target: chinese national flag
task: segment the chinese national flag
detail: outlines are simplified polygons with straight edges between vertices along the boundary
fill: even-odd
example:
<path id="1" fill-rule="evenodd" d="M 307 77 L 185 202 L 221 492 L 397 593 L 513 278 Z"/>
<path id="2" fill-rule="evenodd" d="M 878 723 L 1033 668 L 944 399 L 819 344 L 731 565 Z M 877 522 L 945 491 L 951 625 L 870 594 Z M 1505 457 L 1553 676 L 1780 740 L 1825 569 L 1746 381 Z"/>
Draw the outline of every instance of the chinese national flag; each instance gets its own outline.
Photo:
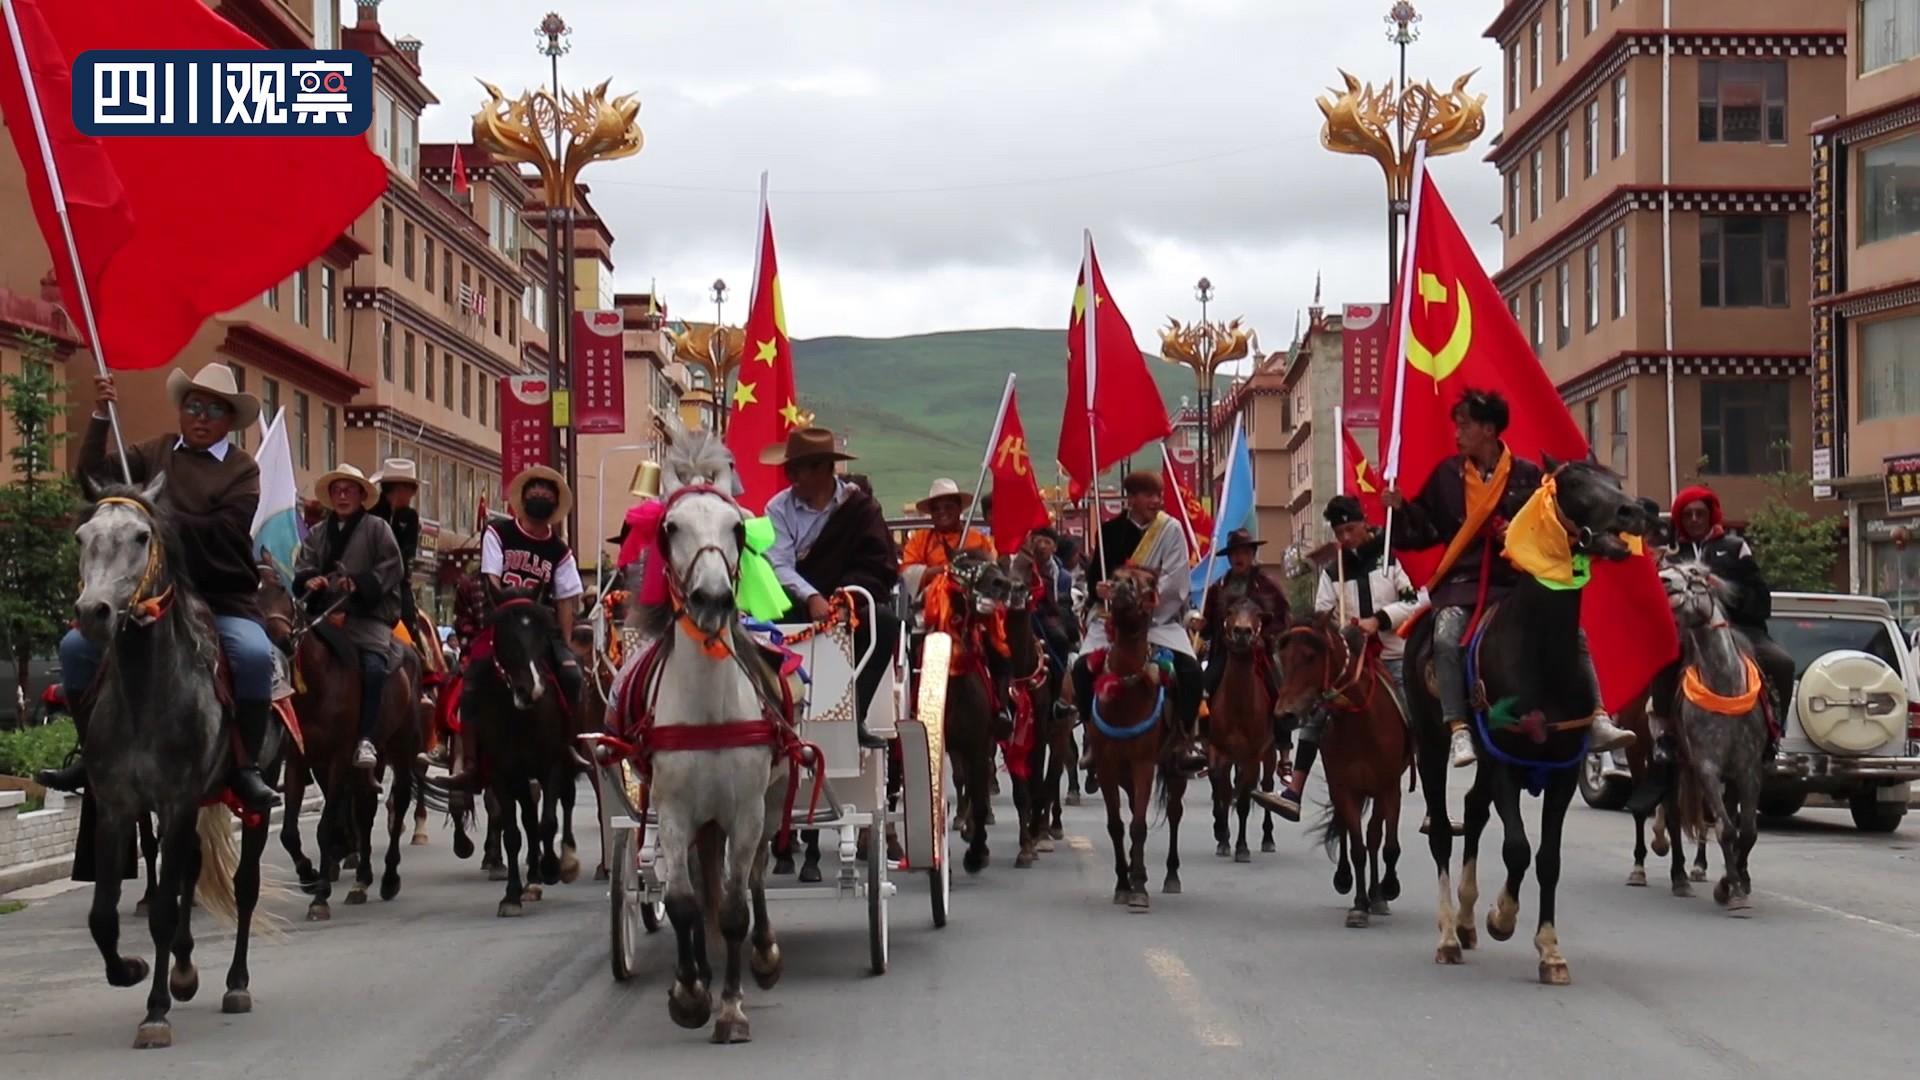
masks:
<path id="1" fill-rule="evenodd" d="M 1005 407 L 990 465 L 993 482 L 993 506 L 989 525 L 996 550 L 1007 554 L 1017 550 L 1031 531 L 1048 525 L 1051 520 L 1033 468 L 1024 427 L 1018 412 L 1015 392 L 1009 388 Z"/>
<path id="2" fill-rule="evenodd" d="M 1070 478 L 1069 495 L 1076 502 L 1093 483 L 1099 471 L 1120 461 L 1152 441 L 1167 437 L 1172 432 L 1161 395 L 1137 346 L 1132 330 L 1111 296 L 1099 268 L 1089 234 L 1068 331 L 1068 383 L 1057 460 Z"/>
<path id="3" fill-rule="evenodd" d="M 751 306 L 744 328 L 745 343 L 734 389 L 725 443 L 735 456 L 736 473 L 746 491 L 739 502 L 755 514 L 763 513 L 766 502 L 787 484 L 781 465 L 763 463 L 761 454 L 785 443 L 789 431 L 800 425 L 790 345 L 782 302 L 770 212 L 763 204 L 760 225 L 760 259 Z"/>
<path id="4" fill-rule="evenodd" d="M 1163 452 L 1163 486 L 1168 496 L 1166 503 L 1169 514 L 1181 524 L 1188 542 L 1190 566 L 1198 567 L 1211 549 L 1215 522 L 1204 506 L 1198 492 L 1179 484 L 1172 462 Z"/>
<path id="5" fill-rule="evenodd" d="M 1436 467 L 1457 453 L 1451 411 L 1467 387 L 1500 393 L 1508 401 L 1512 421 L 1502 436 L 1512 455 L 1539 463 L 1546 454 L 1563 461 L 1587 458 L 1589 446 L 1494 284 L 1484 271 L 1429 174 L 1416 177 L 1415 223 L 1402 270 L 1405 317 L 1397 318 L 1389 355 L 1404 365 L 1404 392 L 1395 400 L 1395 378 L 1387 378 L 1383 404 L 1398 433 L 1387 448 L 1388 476 L 1410 498 L 1416 496 Z M 1677 633 L 1652 559 L 1643 553 L 1615 565 L 1596 559 L 1581 614 L 1608 710 L 1616 711 L 1646 689 L 1655 673 L 1678 654 Z M 1439 553 L 1406 553 L 1408 573 L 1418 582 L 1429 576 Z M 1427 554 L 1426 573 L 1416 568 L 1419 554 Z"/>
<path id="6" fill-rule="evenodd" d="M 74 127 L 70 73 L 77 57 L 88 50 L 258 50 L 262 46 L 197 0 L 11 0 L 27 62 L 24 74 L 11 47 L 0 58 L 0 110 L 22 164 L 28 195 L 58 278 L 68 313 L 85 332 L 79 291 L 27 96 L 37 99 L 100 333 L 99 353 L 114 368 L 143 370 L 171 362 L 208 317 L 247 302 L 323 253 L 386 187 L 387 170 L 362 136 L 123 136 L 94 140 Z"/>
<path id="7" fill-rule="evenodd" d="M 1343 429 L 1341 433 L 1343 441 L 1343 457 L 1344 473 L 1342 480 L 1344 492 L 1358 499 L 1364 511 L 1367 522 L 1375 526 L 1383 526 L 1385 522 L 1385 508 L 1381 498 L 1383 487 L 1379 475 L 1350 430 Z"/>
<path id="8" fill-rule="evenodd" d="M 466 175 L 464 162 L 460 144 L 456 142 L 453 146 L 450 170 L 452 174 L 451 181 L 451 189 L 456 194 L 467 194 L 470 190 L 470 184 Z"/>

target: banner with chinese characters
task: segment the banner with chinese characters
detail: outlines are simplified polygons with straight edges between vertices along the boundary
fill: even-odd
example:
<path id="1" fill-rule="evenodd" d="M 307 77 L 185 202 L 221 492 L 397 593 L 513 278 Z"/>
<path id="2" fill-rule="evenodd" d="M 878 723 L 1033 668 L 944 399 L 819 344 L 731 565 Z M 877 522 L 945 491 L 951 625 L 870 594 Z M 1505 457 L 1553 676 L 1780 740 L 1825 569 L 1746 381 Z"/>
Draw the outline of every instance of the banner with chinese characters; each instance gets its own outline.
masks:
<path id="1" fill-rule="evenodd" d="M 1343 307 L 1342 340 L 1342 405 L 1347 424 L 1357 427 L 1379 427 L 1381 417 L 1381 386 L 1389 328 L 1385 304 L 1348 304 Z"/>
<path id="2" fill-rule="evenodd" d="M 619 310 L 577 311 L 573 314 L 571 404 L 574 429 L 582 434 L 617 434 L 625 432 L 623 361 L 623 319 Z"/>
<path id="3" fill-rule="evenodd" d="M 1883 458 L 1884 489 L 1889 516 L 1907 516 L 1920 515 L 1920 453 L 1909 453 Z"/>
<path id="4" fill-rule="evenodd" d="M 534 465 L 551 465 L 551 414 L 552 387 L 545 374 L 501 377 L 498 414 L 500 418 L 502 478 L 503 489 L 521 471 Z"/>

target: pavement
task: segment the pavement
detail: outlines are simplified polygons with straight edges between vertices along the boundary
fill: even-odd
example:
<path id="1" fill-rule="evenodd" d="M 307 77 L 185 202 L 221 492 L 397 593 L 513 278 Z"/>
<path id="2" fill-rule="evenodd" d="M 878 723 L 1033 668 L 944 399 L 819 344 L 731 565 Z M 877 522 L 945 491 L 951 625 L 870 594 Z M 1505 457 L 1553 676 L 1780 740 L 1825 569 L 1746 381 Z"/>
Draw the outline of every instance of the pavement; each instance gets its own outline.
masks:
<path id="1" fill-rule="evenodd" d="M 1402 898 L 1368 930 L 1346 930 L 1328 859 L 1303 826 L 1279 823 L 1278 851 L 1241 866 L 1213 856 L 1208 814 L 1196 790 L 1182 832 L 1184 894 L 1159 893 L 1167 831 L 1158 826 L 1148 846 L 1155 868 L 1151 914 L 1130 914 L 1111 905 L 1112 857 L 1099 808 L 1069 809 L 1065 839 L 1032 870 L 1013 869 L 1012 808 L 1000 799 L 992 866 L 975 879 L 956 874 L 949 927 L 932 929 L 924 879 L 903 877 L 893 907 L 891 973 L 868 975 L 864 903 L 808 900 L 773 904 L 787 975 L 773 991 L 746 990 L 755 1042 L 722 1048 L 672 1024 L 664 1007 L 674 944 L 669 930 L 642 943 L 643 973 L 624 985 L 609 975 L 607 888 L 588 880 L 552 888 L 516 922 L 493 915 L 502 888 L 450 854 L 450 833 L 436 826 L 430 846 L 402 848 L 404 889 L 395 900 L 348 908 L 337 894 L 330 924 L 301 922 L 306 898 L 284 894 L 269 906 L 287 925 L 279 941 L 254 939 L 252 1015 L 219 1014 L 230 935 L 198 920 L 201 995 L 174 1008 L 175 1047 L 138 1058 L 142 1080 L 335 1077 L 478 1078 L 692 1076 L 695 1068 L 800 1080 L 905 1075 L 932 1078 L 1059 1073 L 1080 1076 L 1465 1076 L 1910 1077 L 1917 1057 L 1911 1004 L 1920 994 L 1920 823 L 1879 838 L 1856 834 L 1843 811 L 1813 810 L 1763 834 L 1754 855 L 1755 917 L 1731 919 L 1707 898 L 1671 898 L 1663 864 L 1650 867 L 1654 888 L 1629 889 L 1631 818 L 1575 805 L 1568 822 L 1558 924 L 1574 985 L 1539 986 L 1531 940 L 1537 897 L 1530 874 L 1514 940 L 1483 943 L 1460 968 L 1435 966 L 1434 877 L 1414 807 L 1403 819 Z M 87 892 L 41 886 L 24 910 L 0 917 L 0 1076 L 133 1076 L 132 1039 L 145 991 L 108 988 L 84 924 Z M 142 929 L 123 914 L 123 943 L 151 957 Z M 1481 877 L 1485 897 L 1498 889 L 1496 844 Z M 269 856 L 283 882 L 291 873 L 276 842 Z M 580 836 L 589 871 L 598 832 Z"/>

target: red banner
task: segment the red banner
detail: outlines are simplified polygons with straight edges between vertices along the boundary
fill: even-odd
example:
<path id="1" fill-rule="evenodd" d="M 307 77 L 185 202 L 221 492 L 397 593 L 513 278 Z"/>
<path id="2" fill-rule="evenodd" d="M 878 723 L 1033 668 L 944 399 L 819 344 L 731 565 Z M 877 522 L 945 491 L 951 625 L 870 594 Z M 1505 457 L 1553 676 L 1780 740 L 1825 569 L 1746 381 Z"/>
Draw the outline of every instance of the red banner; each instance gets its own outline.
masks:
<path id="1" fill-rule="evenodd" d="M 501 433 L 502 488 L 521 471 L 534 465 L 551 465 L 550 449 L 552 385 L 546 375 L 505 376 L 500 379 L 498 411 Z"/>
<path id="2" fill-rule="evenodd" d="M 1345 423 L 1350 427 L 1378 427 L 1381 423 L 1382 382 L 1390 325 L 1386 317 L 1388 309 L 1384 304 L 1344 305 L 1342 331 L 1343 375 L 1342 403 Z"/>
<path id="3" fill-rule="evenodd" d="M 1172 465 L 1171 474 L 1183 495 L 1198 498 L 1203 504 L 1210 499 L 1212 493 L 1202 489 L 1200 482 L 1200 466 L 1198 451 L 1190 447 L 1176 447 L 1169 450 Z"/>
<path id="4" fill-rule="evenodd" d="M 572 354 L 573 428 L 581 434 L 619 434 L 625 431 L 622 316 L 619 310 L 594 310 L 573 312 Z"/>

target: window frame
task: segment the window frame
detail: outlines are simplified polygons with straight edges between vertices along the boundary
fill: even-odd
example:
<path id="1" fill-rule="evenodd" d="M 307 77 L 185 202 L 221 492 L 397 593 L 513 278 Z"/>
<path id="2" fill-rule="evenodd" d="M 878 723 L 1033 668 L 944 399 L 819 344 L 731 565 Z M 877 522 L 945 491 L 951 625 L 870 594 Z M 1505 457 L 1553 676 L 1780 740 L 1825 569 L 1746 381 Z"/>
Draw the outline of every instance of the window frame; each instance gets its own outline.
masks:
<path id="1" fill-rule="evenodd" d="M 1529 221 L 1538 221 L 1543 201 L 1544 173 L 1544 150 L 1536 146 L 1530 157 L 1531 189 L 1529 207 Z"/>
<path id="2" fill-rule="evenodd" d="M 1544 351 L 1545 314 L 1544 281 L 1537 279 L 1530 284 L 1529 291 L 1530 319 L 1530 342 L 1537 357 L 1543 355 Z"/>
<path id="3" fill-rule="evenodd" d="M 1630 300 L 1628 266 L 1629 251 L 1628 246 L 1629 238 L 1626 224 L 1621 224 L 1614 227 L 1611 240 L 1613 264 L 1612 289 L 1612 318 L 1616 320 L 1627 316 Z"/>
<path id="4" fill-rule="evenodd" d="M 1587 102 L 1583 111 L 1583 121 L 1585 133 L 1585 141 L 1583 157 L 1583 177 L 1591 179 L 1597 172 L 1599 159 L 1600 117 L 1600 105 L 1597 96 Z"/>
<path id="5" fill-rule="evenodd" d="M 1555 273 L 1556 299 L 1556 349 L 1566 349 L 1571 341 L 1572 314 L 1571 309 L 1571 274 L 1570 263 L 1564 259 L 1557 264 Z"/>
<path id="6" fill-rule="evenodd" d="M 1611 158 L 1618 159 L 1626 153 L 1628 143 L 1630 114 L 1629 115 L 1630 99 L 1627 73 L 1623 72 L 1613 80 L 1612 93 L 1613 107 L 1611 137 Z"/>
<path id="7" fill-rule="evenodd" d="M 1702 58 L 1698 63 L 1697 140 L 1704 144 L 1787 145 L 1792 137 L 1789 129 L 1790 69 L 1785 58 L 1715 58 Z M 1754 73 L 1761 83 L 1760 115 L 1755 138 L 1728 138 L 1724 94 L 1730 71 L 1743 74 Z M 1774 73 L 1778 75 L 1777 100 L 1775 94 Z M 1713 119 L 1709 130 L 1709 109 Z"/>
<path id="8" fill-rule="evenodd" d="M 1856 160 L 1850 163 L 1858 177 L 1856 196 L 1858 209 L 1854 241 L 1861 247 L 1920 234 L 1920 183 L 1906 190 L 1914 197 L 1903 201 L 1910 207 L 1903 218 L 1913 227 L 1900 229 L 1902 217 L 1898 209 L 1903 200 L 1878 198 L 1869 186 L 1875 178 L 1869 159 L 1870 155 L 1909 146 L 1915 151 L 1908 174 L 1920 177 L 1920 132 L 1910 128 L 1897 137 L 1887 138 L 1856 148 Z M 1880 165 L 1884 181 L 1898 181 L 1901 173 L 1898 161 Z M 1877 207 L 1890 200 L 1896 207 L 1883 215 L 1874 213 Z M 1883 229 L 1870 236 L 1869 225 L 1885 225 Z"/>
<path id="9" fill-rule="evenodd" d="M 1859 392 L 1856 396 L 1855 413 L 1859 422 L 1884 422 L 1920 415 L 1920 313 L 1861 321 L 1858 337 Z M 1882 360 L 1875 355 L 1870 337 L 1879 338 L 1891 328 L 1909 325 L 1914 344 L 1910 356 L 1908 350 L 1898 350 L 1892 358 Z M 1882 400 L 1881 383 L 1889 384 Z M 1888 370 L 1884 377 L 1879 370 L 1883 364 Z"/>
<path id="10" fill-rule="evenodd" d="M 1572 144 L 1570 124 L 1562 124 L 1556 135 L 1556 173 L 1555 202 L 1565 201 L 1570 189 L 1570 183 Z"/>
<path id="11" fill-rule="evenodd" d="M 1589 243 L 1585 248 L 1583 269 L 1585 281 L 1585 330 L 1590 332 L 1598 327 L 1600 320 L 1599 280 L 1600 268 L 1600 243 L 1596 240 Z"/>
<path id="12" fill-rule="evenodd" d="M 1570 49 L 1571 13 L 1570 0 L 1557 0 L 1556 11 L 1556 63 L 1564 63 L 1567 59 Z"/>
<path id="13" fill-rule="evenodd" d="M 1783 448 L 1791 437 L 1793 381 L 1783 378 L 1706 378 L 1701 380 L 1699 394 L 1701 451 L 1699 472 L 1704 476 L 1761 476 L 1786 470 L 1789 456 Z M 1733 471 L 1728 460 L 1730 414 L 1761 409 L 1767 414 L 1760 421 L 1768 427 L 1757 450 L 1758 459 L 1745 461 L 1742 471 Z M 1730 401 L 1720 395 L 1728 395 L 1737 399 L 1751 395 L 1756 399 Z M 1709 415 L 1713 403 L 1718 403 L 1717 415 Z M 1763 391 L 1769 400 L 1757 400 Z M 1743 448 L 1751 457 L 1754 447 Z"/>
<path id="14" fill-rule="evenodd" d="M 1700 254 L 1699 305 L 1704 308 L 1723 309 L 1784 309 L 1792 305 L 1791 257 L 1789 251 L 1790 231 L 1788 214 L 1700 214 L 1699 218 Z M 1760 247 L 1760 300 L 1756 303 L 1734 303 L 1729 301 L 1730 270 L 1739 268 L 1746 260 L 1728 254 L 1729 239 L 1755 239 Z M 1746 237 L 1746 225 L 1760 222 L 1757 236 Z M 1715 287 L 1711 299 L 1707 286 L 1710 272 L 1715 276 Z M 1730 233 L 1729 226 L 1740 226 L 1738 237 Z M 1709 243 L 1717 247 L 1709 259 Z M 1772 253 L 1776 246 L 1780 254 Z"/>

